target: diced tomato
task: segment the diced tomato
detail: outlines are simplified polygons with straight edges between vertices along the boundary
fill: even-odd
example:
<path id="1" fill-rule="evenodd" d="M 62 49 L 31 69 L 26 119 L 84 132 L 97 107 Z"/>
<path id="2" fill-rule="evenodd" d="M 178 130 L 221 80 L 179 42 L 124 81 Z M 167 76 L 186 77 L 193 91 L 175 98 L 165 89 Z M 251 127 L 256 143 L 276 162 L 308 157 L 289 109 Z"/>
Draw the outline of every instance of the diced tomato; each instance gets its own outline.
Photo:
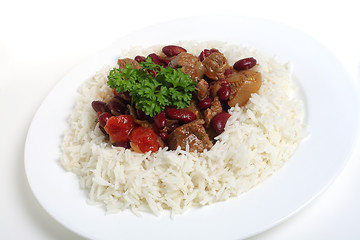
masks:
<path id="1" fill-rule="evenodd" d="M 137 145 L 137 146 L 140 150 L 140 151 L 144 153 L 149 151 L 156 152 L 160 147 L 158 140 L 158 137 L 154 131 L 151 127 L 138 127 L 134 129 L 133 130 L 130 135 L 131 145 Z"/>
<path id="2" fill-rule="evenodd" d="M 131 141 L 129 136 L 131 132 L 136 125 L 131 115 L 121 115 L 119 116 L 115 116 L 111 117 L 108 119 L 104 128 L 109 135 L 111 140 L 111 142 L 127 142 Z"/>

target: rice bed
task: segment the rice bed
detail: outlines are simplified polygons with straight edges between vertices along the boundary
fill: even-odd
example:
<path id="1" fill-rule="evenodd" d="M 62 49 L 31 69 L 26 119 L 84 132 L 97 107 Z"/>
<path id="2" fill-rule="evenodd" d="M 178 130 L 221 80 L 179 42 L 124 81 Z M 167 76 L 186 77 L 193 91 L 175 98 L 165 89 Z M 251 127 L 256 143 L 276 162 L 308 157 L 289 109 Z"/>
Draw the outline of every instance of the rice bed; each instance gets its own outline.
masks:
<path id="1" fill-rule="evenodd" d="M 114 66 L 103 67 L 93 78 L 82 85 L 75 107 L 69 119 L 69 127 L 63 138 L 61 163 L 65 168 L 79 176 L 81 187 L 88 190 L 90 202 L 102 203 L 106 206 L 107 212 L 112 213 L 127 209 L 131 210 L 138 215 L 143 211 L 159 214 L 164 210 L 171 210 L 173 214 L 179 214 L 191 208 L 226 200 L 244 193 L 267 178 L 280 168 L 293 154 L 303 137 L 304 127 L 304 107 L 296 92 L 296 87 L 291 77 L 291 70 L 288 64 L 281 64 L 274 59 L 263 55 L 254 50 L 219 42 L 177 42 L 191 53 L 198 55 L 205 48 L 218 48 L 232 64 L 239 59 L 252 56 L 258 61 L 259 65 L 254 68 L 262 73 L 262 85 L 258 93 L 253 95 L 244 107 L 235 107 L 230 109 L 231 116 L 223 133 L 217 137 L 218 140 L 211 150 L 200 153 L 191 153 L 182 150 L 170 151 L 165 148 L 155 153 L 140 154 L 123 148 L 114 147 L 108 142 L 95 121 L 97 116 L 90 104 L 95 100 L 109 100 L 112 95 L 112 90 L 106 86 L 107 74 Z M 161 46 L 153 46 L 144 50 L 136 47 L 127 52 L 120 57 L 133 57 L 161 51 Z"/>

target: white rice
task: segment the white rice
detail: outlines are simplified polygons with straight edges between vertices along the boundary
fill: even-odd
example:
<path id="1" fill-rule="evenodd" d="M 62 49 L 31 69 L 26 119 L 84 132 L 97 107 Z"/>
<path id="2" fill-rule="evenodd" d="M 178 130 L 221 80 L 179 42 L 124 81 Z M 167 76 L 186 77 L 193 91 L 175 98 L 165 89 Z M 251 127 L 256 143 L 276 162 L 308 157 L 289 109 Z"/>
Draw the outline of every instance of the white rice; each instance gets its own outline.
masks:
<path id="1" fill-rule="evenodd" d="M 111 214 L 120 210 L 131 209 L 136 215 L 143 211 L 149 211 L 159 215 L 165 209 L 171 210 L 173 214 L 179 214 L 193 207 L 197 207 L 229 199 L 245 192 L 266 179 L 281 167 L 292 155 L 304 136 L 304 107 L 296 92 L 296 87 L 292 79 L 289 64 L 282 64 L 253 50 L 220 42 L 182 42 L 177 44 L 186 48 L 189 52 L 197 55 L 205 48 L 217 48 L 227 57 L 230 63 L 245 57 L 254 56 L 260 65 L 254 68 L 262 73 L 262 86 L 257 94 L 253 94 L 246 106 L 231 108 L 231 116 L 223 133 L 218 136 L 218 140 L 211 150 L 200 153 L 191 153 L 181 150 L 169 151 L 165 148 L 155 153 L 138 154 L 133 151 L 111 146 L 95 123 L 96 115 L 90 104 L 95 100 L 108 100 L 112 94 L 106 84 L 108 71 L 115 66 L 109 66 L 96 73 L 92 79 L 84 83 L 80 90 L 80 95 L 69 120 L 70 128 L 65 134 L 62 146 L 63 153 L 61 161 L 66 170 L 71 171 L 80 177 L 81 187 L 88 190 L 90 202 L 102 203 Z M 161 46 L 146 49 L 134 48 L 118 57 L 134 57 L 138 55 L 146 55 L 152 52 L 160 52 Z"/>

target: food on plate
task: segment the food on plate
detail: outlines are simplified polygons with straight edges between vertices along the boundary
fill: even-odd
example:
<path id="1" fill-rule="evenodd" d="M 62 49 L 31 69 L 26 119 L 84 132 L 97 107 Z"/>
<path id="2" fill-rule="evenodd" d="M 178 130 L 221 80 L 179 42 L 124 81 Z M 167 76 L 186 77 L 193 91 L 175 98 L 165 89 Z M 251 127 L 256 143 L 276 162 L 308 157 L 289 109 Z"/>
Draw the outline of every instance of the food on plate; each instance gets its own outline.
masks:
<path id="1" fill-rule="evenodd" d="M 108 102 L 97 100 L 92 101 L 92 106 L 98 117 L 99 127 L 113 145 L 128 148 L 138 152 L 156 151 L 167 146 L 169 150 L 175 150 L 179 147 L 183 150 L 202 152 L 210 149 L 216 141 L 215 137 L 224 131 L 226 123 L 230 116 L 228 110 L 232 107 L 245 105 L 252 95 L 259 90 L 261 85 L 261 73 L 252 69 L 256 64 L 256 60 L 251 57 L 237 60 L 232 68 L 224 55 L 217 49 L 205 49 L 197 56 L 188 52 L 185 48 L 173 45 L 168 45 L 162 48 L 161 54 L 152 53 L 147 56 L 137 56 L 133 59 L 129 58 L 122 58 L 117 61 L 118 66 L 109 72 L 107 85 L 112 89 L 114 93 Z M 135 131 L 137 138 L 131 137 Z"/>
<path id="2" fill-rule="evenodd" d="M 159 214 L 164 210 L 170 210 L 174 214 L 179 214 L 193 207 L 203 206 L 238 196 L 263 181 L 279 169 L 294 153 L 304 136 L 304 108 L 291 75 L 290 65 L 281 63 L 252 49 L 221 42 L 196 42 L 191 41 L 163 46 L 153 46 L 142 49 L 135 47 L 126 52 L 122 52 L 116 65 L 107 66 L 96 73 L 94 77 L 82 85 L 75 107 L 69 119 L 70 126 L 63 137 L 61 163 L 65 169 L 73 172 L 80 177 L 81 187 L 88 191 L 90 202 L 101 203 L 112 213 L 129 209 L 139 216 L 143 211 Z"/>

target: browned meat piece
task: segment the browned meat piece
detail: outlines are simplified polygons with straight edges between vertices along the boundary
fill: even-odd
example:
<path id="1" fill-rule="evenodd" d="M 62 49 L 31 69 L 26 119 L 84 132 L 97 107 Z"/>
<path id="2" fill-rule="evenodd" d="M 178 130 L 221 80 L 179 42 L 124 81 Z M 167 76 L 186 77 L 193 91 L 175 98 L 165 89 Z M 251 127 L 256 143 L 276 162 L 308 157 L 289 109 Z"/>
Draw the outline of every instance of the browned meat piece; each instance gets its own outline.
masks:
<path id="1" fill-rule="evenodd" d="M 203 79 L 202 79 L 197 83 L 196 87 L 197 93 L 197 97 L 199 101 L 201 101 L 208 97 L 209 95 L 209 87 L 208 82 Z"/>
<path id="2" fill-rule="evenodd" d="M 202 152 L 206 149 L 210 149 L 213 145 L 208 136 L 206 132 L 204 126 L 203 128 L 204 120 L 202 119 L 199 119 L 183 125 L 175 129 L 168 137 L 168 143 L 169 149 L 174 150 L 179 146 L 180 146 L 182 150 L 186 150 L 186 145 L 189 144 L 189 151 L 192 152 L 196 151 L 198 152 Z"/>
<path id="3" fill-rule="evenodd" d="M 261 87 L 261 73 L 253 70 L 245 70 L 243 71 L 237 71 L 228 76 L 226 79 L 230 84 L 231 88 L 231 94 L 228 103 L 229 107 L 234 107 L 237 103 L 240 107 L 246 104 L 251 96 L 252 93 L 256 93 Z"/>
<path id="4" fill-rule="evenodd" d="M 132 59 L 128 58 L 123 58 L 125 59 L 118 59 L 118 63 L 120 71 L 121 69 L 125 69 L 126 65 L 129 64 L 135 69 L 140 69 L 140 66 L 138 62 Z"/>
<path id="5" fill-rule="evenodd" d="M 223 54 L 219 52 L 214 52 L 211 54 L 203 60 L 203 64 L 205 68 L 205 70 L 204 74 L 209 78 L 215 80 L 217 80 L 225 77 L 224 74 L 225 70 L 229 68 L 229 66 L 227 60 Z"/>
<path id="6" fill-rule="evenodd" d="M 213 117 L 219 113 L 223 112 L 223 109 L 220 102 L 218 97 L 216 96 L 213 101 L 211 107 L 206 109 L 204 115 L 205 123 L 205 127 L 208 128 L 210 127 L 211 119 L 212 121 Z"/>
<path id="7" fill-rule="evenodd" d="M 197 82 L 198 81 L 203 77 L 204 72 L 204 68 L 203 64 L 199 61 L 199 59 L 191 54 L 184 52 L 183 52 L 179 54 L 173 59 L 172 59 L 168 66 L 173 68 L 180 67 L 183 72 L 189 75 L 191 79 Z"/>

